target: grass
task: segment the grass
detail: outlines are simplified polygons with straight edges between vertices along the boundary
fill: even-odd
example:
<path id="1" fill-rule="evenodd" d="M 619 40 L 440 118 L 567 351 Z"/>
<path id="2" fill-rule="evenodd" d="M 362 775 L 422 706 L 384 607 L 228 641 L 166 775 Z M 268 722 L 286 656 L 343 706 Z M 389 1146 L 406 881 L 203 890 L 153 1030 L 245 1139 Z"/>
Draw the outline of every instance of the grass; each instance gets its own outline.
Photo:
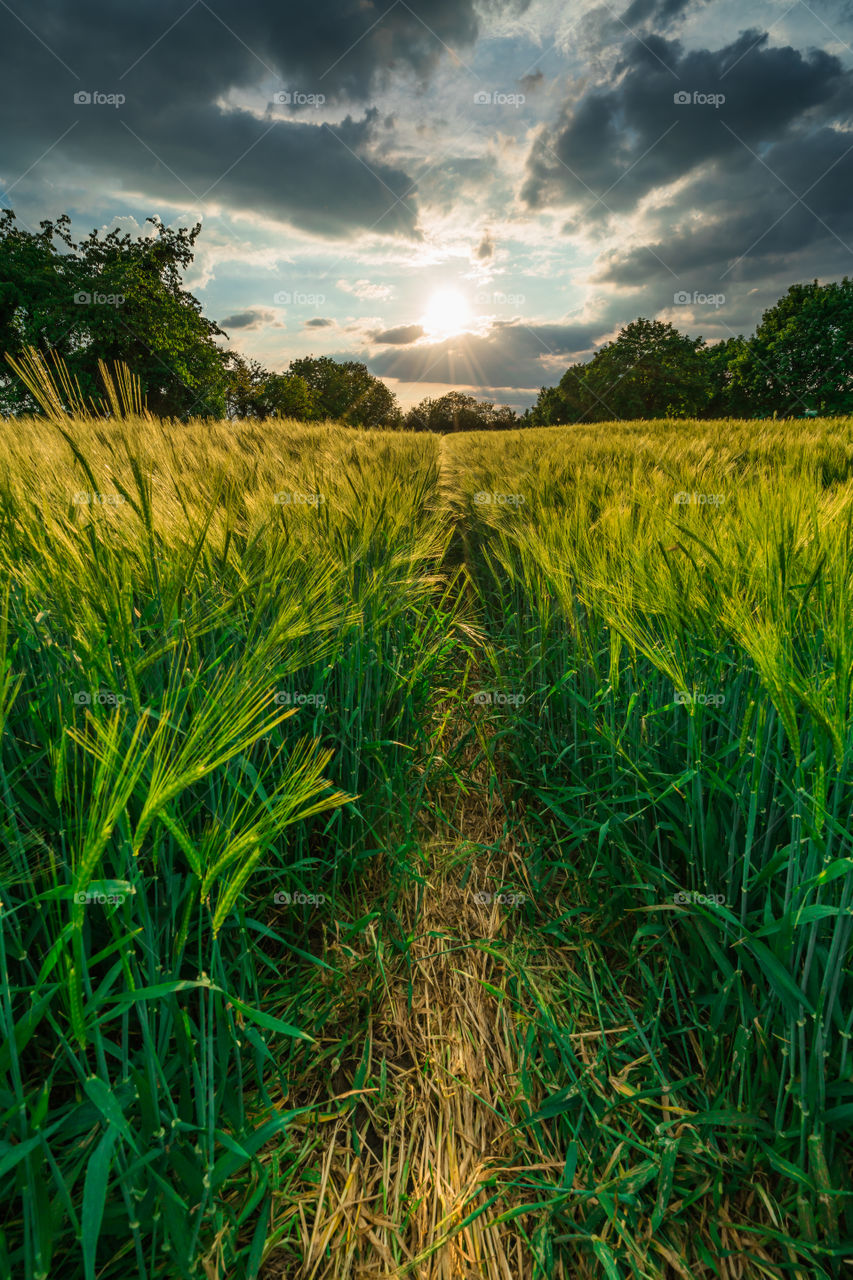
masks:
<path id="1" fill-rule="evenodd" d="M 697 1205 L 722 1189 L 759 1192 L 758 1218 L 741 1225 L 765 1245 L 744 1256 L 807 1266 L 809 1274 L 831 1274 L 839 1256 L 849 1253 L 840 1188 L 849 1187 L 850 1158 L 842 1137 L 853 1115 L 849 1056 L 851 896 L 850 697 L 853 655 L 849 601 L 853 566 L 850 424 L 827 423 L 789 444 L 776 424 L 697 424 L 688 437 L 665 423 L 613 431 L 613 438 L 536 431 L 511 437 L 500 452 L 482 435 L 451 441 L 451 461 L 467 523 L 472 574 L 489 633 L 490 682 L 524 697 L 521 709 L 493 708 L 495 768 L 523 810 L 535 904 L 549 904 L 556 886 L 574 873 L 607 941 L 590 981 L 588 1001 L 604 1023 L 633 1023 L 614 1052 L 604 1043 L 595 1067 L 614 1081 L 633 1064 L 624 1092 L 637 1098 L 641 1134 L 609 1131 L 651 1163 L 645 1186 L 599 1259 L 639 1275 L 654 1244 L 692 1276 L 724 1257 L 671 1212 L 673 1184 Z M 701 1158 L 672 1163 L 665 1218 L 650 1196 L 667 1153 L 685 1148 L 697 1135 Z M 591 1135 L 579 1148 L 578 1166 L 597 1182 Z M 559 1148 L 578 1141 L 585 1127 L 564 1118 Z M 574 1213 L 555 1205 L 552 1230 L 569 1232 Z M 570 1055 L 550 1075 L 556 1092 L 574 1068 Z M 689 1119 L 677 1149 L 666 1145 L 682 1126 L 668 1111 Z M 686 491 L 716 501 L 679 501 Z"/>
<path id="2" fill-rule="evenodd" d="M 20 420 L 0 435 L 0 789 L 0 1113 L 0 1275 L 100 1277 L 574 1277 L 839 1277 L 853 1255 L 849 1130 L 853 1118 L 851 681 L 853 677 L 853 421 L 739 422 L 613 424 L 437 438 L 296 424 L 174 424 L 146 418 L 118 377 L 111 420 L 81 413 Z"/>

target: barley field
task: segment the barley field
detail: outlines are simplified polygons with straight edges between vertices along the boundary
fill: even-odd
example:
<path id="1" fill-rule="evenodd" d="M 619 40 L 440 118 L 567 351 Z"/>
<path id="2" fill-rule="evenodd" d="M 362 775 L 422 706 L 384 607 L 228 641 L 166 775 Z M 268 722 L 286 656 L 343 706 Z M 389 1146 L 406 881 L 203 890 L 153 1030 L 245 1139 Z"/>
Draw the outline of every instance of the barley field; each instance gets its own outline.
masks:
<path id="1" fill-rule="evenodd" d="M 286 422 L 182 424 L 117 412 L 108 420 L 62 414 L 3 423 L 0 441 L 0 1278 L 381 1280 L 675 1280 L 842 1277 L 853 1260 L 853 950 L 853 420 L 645 422 L 437 436 Z"/>

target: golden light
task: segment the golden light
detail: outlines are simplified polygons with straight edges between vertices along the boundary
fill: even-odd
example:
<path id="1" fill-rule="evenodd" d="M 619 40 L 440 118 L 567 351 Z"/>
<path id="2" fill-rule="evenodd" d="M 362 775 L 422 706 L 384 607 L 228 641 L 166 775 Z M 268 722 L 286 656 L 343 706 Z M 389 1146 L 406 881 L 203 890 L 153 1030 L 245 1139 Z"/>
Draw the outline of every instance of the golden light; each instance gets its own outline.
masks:
<path id="1" fill-rule="evenodd" d="M 471 311 L 465 296 L 456 288 L 443 288 L 432 295 L 422 319 L 423 327 L 429 337 L 435 339 L 448 338 L 465 330 L 471 318 Z"/>

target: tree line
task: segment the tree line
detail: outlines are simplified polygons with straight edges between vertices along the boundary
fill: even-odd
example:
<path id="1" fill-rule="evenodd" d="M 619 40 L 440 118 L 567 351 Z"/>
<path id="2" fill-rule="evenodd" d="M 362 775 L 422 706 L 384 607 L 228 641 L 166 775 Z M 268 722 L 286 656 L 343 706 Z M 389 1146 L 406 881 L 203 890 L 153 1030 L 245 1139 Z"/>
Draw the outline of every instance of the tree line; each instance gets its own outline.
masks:
<path id="1" fill-rule="evenodd" d="M 751 339 L 736 335 L 712 345 L 680 333 L 672 324 L 640 318 L 623 328 L 615 340 L 601 347 L 589 361 L 570 366 L 556 387 L 544 388 L 526 419 L 532 425 L 624 419 L 730 417 L 745 418 L 853 414 L 853 282 L 846 277 L 841 282 L 796 284 L 766 313 Z"/>
<path id="2" fill-rule="evenodd" d="M 39 233 L 22 229 L 9 209 L 0 211 L 0 352 L 18 356 L 28 347 L 62 357 L 85 398 L 99 395 L 98 360 L 125 362 L 139 378 L 150 410 L 161 417 L 297 418 L 306 421 L 332 419 L 352 426 L 447 432 L 655 417 L 750 417 L 853 413 L 853 282 L 796 284 L 766 313 L 752 338 L 741 335 L 713 344 L 683 335 L 672 324 L 638 318 L 585 362 L 570 366 L 556 387 L 542 387 L 535 404 L 523 414 L 457 391 L 424 400 L 404 413 L 392 391 L 361 362 L 309 356 L 293 360 L 285 372 L 273 372 L 217 343 L 228 334 L 203 314 L 200 302 L 183 287 L 182 274 L 192 261 L 201 226 L 173 229 L 150 217 L 156 234 L 134 237 L 116 230 L 72 240 L 68 215 L 41 222 Z M 0 368 L 0 414 L 38 412 L 28 390 L 10 369 Z"/>

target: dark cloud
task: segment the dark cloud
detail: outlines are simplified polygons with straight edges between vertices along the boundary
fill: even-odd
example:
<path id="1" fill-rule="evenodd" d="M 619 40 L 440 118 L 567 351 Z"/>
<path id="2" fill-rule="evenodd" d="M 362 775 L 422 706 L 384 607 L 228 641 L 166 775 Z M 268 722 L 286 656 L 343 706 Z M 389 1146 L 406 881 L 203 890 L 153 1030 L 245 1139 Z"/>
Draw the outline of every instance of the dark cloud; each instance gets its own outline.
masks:
<path id="1" fill-rule="evenodd" d="M 643 43 L 631 41 L 613 68 L 612 82 L 593 86 L 568 101 L 556 128 L 543 130 L 530 151 L 522 197 L 531 209 L 562 204 L 578 207 L 584 220 L 607 220 L 610 214 L 630 211 L 651 192 L 713 164 L 743 169 L 744 146 L 755 151 L 796 136 L 806 141 L 811 131 L 839 115 L 849 116 L 853 102 L 851 75 L 834 55 L 815 49 L 806 56 L 791 47 L 769 48 L 766 34 L 748 30 L 723 49 L 684 51 L 679 42 L 652 35 Z M 693 93 L 726 97 L 721 106 L 692 101 Z M 676 93 L 688 94 L 690 103 L 675 102 Z M 842 173 L 833 180 L 843 184 Z"/>
<path id="2" fill-rule="evenodd" d="M 83 0 L 71 7 L 55 1 L 18 20 L 7 6 L 0 9 L 0 40 L 5 70 L 0 85 L 0 109 L 16 128 L 5 131 L 0 188 L 6 184 L 8 204 L 27 169 L 30 185 L 62 170 L 70 179 L 79 174 L 94 186 L 120 187 L 185 204 L 189 195 L 199 203 L 209 196 L 240 211 L 254 211 L 332 236 L 376 224 L 381 232 L 413 236 L 417 222 L 413 201 L 394 203 L 413 187 L 408 174 L 375 159 L 370 148 L 376 112 L 356 121 L 350 113 L 330 130 L 315 123 L 318 114 L 311 104 L 282 107 L 292 118 L 278 121 L 222 106 L 229 93 L 271 86 L 270 91 L 324 96 L 328 104 L 365 104 L 376 89 L 400 71 L 426 80 L 447 48 L 466 47 L 476 38 L 480 22 L 472 0 L 417 0 L 389 7 L 380 0 L 317 0 L 309 5 L 290 0 L 243 0 L 238 10 L 224 0 L 209 0 L 176 12 L 171 0 Z M 124 94 L 122 106 L 74 104 L 74 92 Z"/>
<path id="3" fill-rule="evenodd" d="M 102 171 L 102 182 L 130 193 L 143 190 L 147 198 L 200 207 L 208 198 L 238 211 L 253 212 L 321 234 L 336 236 L 371 227 L 388 234 L 416 236 L 416 211 L 412 197 L 394 202 L 414 189 L 405 172 L 372 159 L 368 160 L 373 123 L 372 113 L 357 121 L 349 117 L 333 126 L 295 122 L 258 121 L 249 111 L 223 111 L 216 106 L 187 106 L 180 114 L 180 128 L 166 110 L 152 112 L 145 103 L 128 101 L 119 111 L 93 106 L 75 106 L 70 121 L 65 100 L 48 127 L 33 121 L 4 146 L 0 191 L 33 163 L 34 153 L 53 132 L 54 139 L 71 125 L 71 130 L 56 147 L 52 163 L 60 167 L 66 180 L 73 183 L 78 173 Z"/>
<path id="4" fill-rule="evenodd" d="M 495 246 L 493 238 L 490 232 L 486 231 L 483 235 L 481 240 L 475 251 L 475 257 L 479 260 L 487 260 L 493 258 Z"/>
<path id="5" fill-rule="evenodd" d="M 376 344 L 398 345 L 405 345 L 413 343 L 425 334 L 422 326 L 416 324 L 400 326 L 370 335 Z"/>
<path id="6" fill-rule="evenodd" d="M 535 92 L 542 84 L 544 80 L 544 75 L 541 69 L 535 72 L 527 74 L 521 77 L 519 81 L 519 85 L 525 94 L 529 94 Z"/>
<path id="7" fill-rule="evenodd" d="M 172 99 L 209 100 L 230 87 L 250 87 L 264 76 L 281 77 L 280 89 L 324 94 L 327 99 L 364 102 L 397 71 L 409 70 L 425 81 L 444 54 L 443 46 L 460 47 L 474 43 L 481 26 L 473 0 L 418 0 L 390 6 L 379 0 L 316 0 L 310 5 L 298 0 L 242 0 L 238 10 L 227 0 L 209 0 L 177 10 L 171 0 L 151 0 L 142 7 L 134 0 L 79 0 L 73 7 L 54 1 L 43 16 L 27 15 L 31 29 L 77 73 L 98 73 L 101 81 L 122 75 L 130 86 L 161 86 Z M 8 35 L 25 53 L 36 46 L 35 38 L 8 14 Z M 14 27 L 20 27 L 22 39 L 14 39 Z"/>
<path id="8" fill-rule="evenodd" d="M 258 323 L 258 314 L 254 311 L 250 310 L 225 317 L 220 323 L 222 327 L 226 329 L 256 327 Z"/>
<path id="9" fill-rule="evenodd" d="M 231 329 L 256 329 L 268 324 L 275 323 L 277 319 L 277 313 L 267 308 L 253 308 L 227 316 L 219 322 L 221 328 L 227 331 Z"/>
<path id="10" fill-rule="evenodd" d="M 585 12 L 573 29 L 576 46 L 584 55 L 589 66 L 600 72 L 613 67 L 610 52 L 614 47 L 624 44 L 627 36 L 641 37 L 648 40 L 649 34 L 660 36 L 676 28 L 689 13 L 693 17 L 697 10 L 707 4 L 710 0 L 633 0 L 620 16 L 608 4 L 594 6 Z"/>
<path id="11" fill-rule="evenodd" d="M 765 150 L 760 162 L 745 151 L 725 165 L 699 177 L 658 211 L 659 231 L 643 246 L 611 250 L 600 256 L 593 279 L 618 286 L 643 286 L 650 291 L 660 287 L 736 294 L 745 282 L 778 281 L 777 296 L 795 279 L 849 273 L 853 259 L 853 209 L 849 197 L 853 137 L 847 132 L 825 128 L 804 139 L 791 139 Z M 732 191 L 736 190 L 739 198 L 732 202 Z"/>
<path id="12" fill-rule="evenodd" d="M 453 386 L 513 386 L 531 389 L 556 380 L 546 362 L 548 357 L 564 357 L 566 365 L 591 353 L 596 336 L 602 332 L 602 324 L 560 324 L 527 326 L 511 322 L 494 325 L 487 335 L 464 334 L 442 342 L 374 356 L 368 362 L 371 372 L 405 382 L 444 383 Z"/>
<path id="13" fill-rule="evenodd" d="M 703 0 L 634 0 L 621 16 L 621 22 L 632 29 L 648 22 L 658 30 L 666 27 L 685 12 L 689 5 L 694 8 Z"/>
<path id="14" fill-rule="evenodd" d="M 335 323 L 335 321 L 329 318 L 316 317 L 308 320 L 304 322 L 304 327 L 309 328 L 321 328 L 332 327 Z"/>

